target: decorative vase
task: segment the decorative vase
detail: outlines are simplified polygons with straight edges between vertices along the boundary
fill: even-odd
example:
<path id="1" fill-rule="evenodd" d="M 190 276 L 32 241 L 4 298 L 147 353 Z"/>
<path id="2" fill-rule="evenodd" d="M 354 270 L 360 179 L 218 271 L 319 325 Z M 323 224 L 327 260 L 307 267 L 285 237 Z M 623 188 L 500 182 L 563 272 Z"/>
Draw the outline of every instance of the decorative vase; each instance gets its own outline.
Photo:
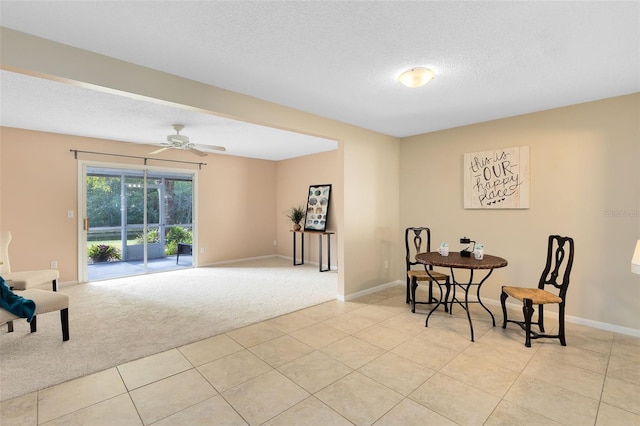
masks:
<path id="1" fill-rule="evenodd" d="M 300 231 L 301 229 L 301 225 L 299 224 L 294 224 L 293 226 L 293 230 L 296 231 Z"/>

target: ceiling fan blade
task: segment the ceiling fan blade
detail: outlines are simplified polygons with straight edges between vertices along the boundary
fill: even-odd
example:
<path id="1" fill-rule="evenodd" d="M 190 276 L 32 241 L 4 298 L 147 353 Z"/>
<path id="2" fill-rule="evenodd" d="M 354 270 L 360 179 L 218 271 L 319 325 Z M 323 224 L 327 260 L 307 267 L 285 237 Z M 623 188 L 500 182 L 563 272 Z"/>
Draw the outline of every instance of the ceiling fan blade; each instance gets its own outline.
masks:
<path id="1" fill-rule="evenodd" d="M 148 155 L 152 155 L 157 154 L 166 150 L 170 149 L 172 147 L 164 147 L 159 149 L 158 149 L 149 153 Z"/>
<path id="2" fill-rule="evenodd" d="M 226 148 L 223 146 L 219 146 L 205 145 L 201 144 L 197 146 L 199 147 L 198 148 L 203 151 L 222 151 L 222 152 L 226 151 Z"/>
<path id="3" fill-rule="evenodd" d="M 199 150 L 195 148 L 190 148 L 188 149 L 197 155 L 203 157 L 207 156 L 208 154 Z"/>

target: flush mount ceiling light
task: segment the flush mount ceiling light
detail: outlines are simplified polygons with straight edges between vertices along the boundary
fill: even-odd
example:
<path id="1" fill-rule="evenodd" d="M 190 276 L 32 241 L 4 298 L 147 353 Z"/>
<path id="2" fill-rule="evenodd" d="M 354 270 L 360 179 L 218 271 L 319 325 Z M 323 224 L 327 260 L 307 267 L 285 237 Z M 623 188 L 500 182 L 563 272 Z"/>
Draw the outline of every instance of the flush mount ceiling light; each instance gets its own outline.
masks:
<path id="1" fill-rule="evenodd" d="M 417 67 L 406 71 L 399 75 L 397 79 L 401 83 L 406 87 L 415 88 L 421 87 L 430 81 L 435 77 L 435 72 L 428 68 L 421 67 Z"/>

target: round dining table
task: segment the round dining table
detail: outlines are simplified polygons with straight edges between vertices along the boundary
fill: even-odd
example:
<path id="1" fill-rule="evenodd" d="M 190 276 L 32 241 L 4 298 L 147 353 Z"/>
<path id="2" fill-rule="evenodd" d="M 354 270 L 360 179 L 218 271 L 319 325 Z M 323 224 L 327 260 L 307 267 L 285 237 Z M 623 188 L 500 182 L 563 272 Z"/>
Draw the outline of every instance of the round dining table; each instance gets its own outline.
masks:
<path id="1" fill-rule="evenodd" d="M 444 256 L 437 252 L 432 252 L 418 253 L 415 260 L 425 265 L 426 272 L 431 276 L 429 266 L 450 268 L 451 274 L 451 278 L 453 289 L 453 295 L 450 303 L 449 314 L 451 314 L 454 302 L 458 304 L 465 309 L 470 327 L 471 337 L 471 341 L 474 342 L 474 334 L 473 325 L 469 309 L 469 303 L 478 303 L 488 312 L 491 317 L 494 328 L 495 326 L 495 318 L 491 311 L 481 302 L 480 291 L 483 283 L 489 278 L 495 268 L 507 267 L 508 263 L 505 259 L 500 257 L 484 254 L 483 258 L 479 260 L 474 257 L 472 252 L 470 256 L 462 256 L 460 252 L 449 252 L 448 256 Z M 469 270 L 469 278 L 468 282 L 458 282 L 455 277 L 455 269 L 462 269 Z M 442 302 L 442 288 L 440 288 L 440 299 L 428 314 L 424 326 L 428 326 L 429 318 L 431 314 Z M 474 282 L 474 270 L 484 270 L 486 273 L 479 282 Z M 472 286 L 477 286 L 476 300 L 469 301 L 469 291 Z M 461 288 L 464 292 L 464 300 L 462 301 L 456 297 L 456 288 Z M 441 285 L 435 278 L 434 280 L 440 287 Z M 445 305 L 449 302 L 445 299 L 444 303 Z"/>

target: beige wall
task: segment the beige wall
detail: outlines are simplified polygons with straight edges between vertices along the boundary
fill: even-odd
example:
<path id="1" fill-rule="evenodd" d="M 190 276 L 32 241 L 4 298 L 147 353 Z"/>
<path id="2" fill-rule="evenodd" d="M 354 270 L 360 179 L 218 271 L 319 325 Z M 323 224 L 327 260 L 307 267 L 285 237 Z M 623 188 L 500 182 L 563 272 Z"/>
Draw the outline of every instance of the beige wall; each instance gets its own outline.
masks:
<path id="1" fill-rule="evenodd" d="M 399 206 L 397 202 L 399 141 L 394 138 L 321 117 L 131 64 L 7 29 L 1 27 L 1 64 L 4 69 L 40 76 L 74 84 L 88 85 L 106 91 L 126 92 L 128 96 L 140 97 L 155 102 L 166 102 L 179 107 L 193 108 L 219 115 L 277 128 L 309 134 L 339 141 L 338 160 L 339 174 L 334 182 L 343 192 L 335 191 L 331 203 L 345 200 L 342 211 L 336 208 L 333 218 L 337 231 L 338 295 L 349 295 L 368 288 L 387 283 L 393 275 L 380 270 L 381 247 L 390 246 L 386 239 L 396 237 L 386 230 L 398 228 Z M 373 197 L 367 188 L 380 183 Z M 274 225 L 281 212 L 277 206 L 274 211 Z M 8 226 L 4 217 L 0 227 Z M 345 226 L 345 218 L 349 218 L 350 226 Z M 342 187 L 340 179 L 349 183 Z M 269 238 L 271 245 L 276 231 Z M 381 163 L 392 165 L 380 168 Z M 397 247 L 397 240 L 390 244 Z"/>
<path id="2" fill-rule="evenodd" d="M 93 85 L 106 90 L 115 90 L 264 125 L 337 140 L 335 188 L 331 204 L 342 203 L 342 209 L 332 210 L 337 235 L 338 295 L 349 295 L 403 278 L 402 230 L 408 225 L 425 224 L 433 228 L 435 241 L 447 240 L 452 243 L 465 234 L 486 244 L 488 252 L 507 257 L 511 265 L 496 272 L 485 289 L 487 298 L 497 299 L 501 283 L 534 285 L 542 267 L 546 237 L 553 232 L 574 236 L 577 245 L 576 261 L 567 314 L 585 319 L 640 330 L 637 312 L 640 304 L 640 280 L 628 271 L 633 244 L 640 234 L 639 201 L 639 94 L 413 137 L 401 140 L 245 96 L 1 28 L 3 68 Z M 464 153 L 527 144 L 531 149 L 531 208 L 526 210 L 488 211 L 462 209 L 462 158 Z M 278 239 L 278 250 L 288 247 L 280 241 L 283 233 L 282 213 L 292 202 L 279 191 L 284 176 L 296 172 L 297 164 L 274 165 L 275 197 L 272 232 L 265 240 L 267 245 Z M 219 232 L 228 231 L 220 212 L 210 212 L 214 198 L 200 206 L 203 233 L 214 241 Z M 7 172 L 0 173 L 2 186 L 0 228 L 14 225 L 7 217 Z M 3 134 L 1 158 L 3 167 L 8 161 Z M 223 181 L 213 179 L 209 185 L 223 185 Z M 207 216 L 216 218 L 214 222 L 205 226 Z M 293 193 L 299 190 L 285 182 Z"/>
<path id="3" fill-rule="evenodd" d="M 436 246 L 444 240 L 457 248 L 459 238 L 466 235 L 485 244 L 487 253 L 504 257 L 510 262 L 507 268 L 496 270 L 483 289 L 486 298 L 499 300 L 500 284 L 536 285 L 545 262 L 547 235 L 556 233 L 573 237 L 576 245 L 575 262 L 568 294 L 567 315 L 590 320 L 640 330 L 640 278 L 630 273 L 630 261 L 635 242 L 640 236 L 640 94 L 635 94 L 407 138 L 401 141 L 400 199 L 402 228 L 412 225 L 425 225 L 431 228 Z M 467 210 L 463 208 L 462 163 L 464 153 L 525 145 L 530 147 L 531 208 L 524 210 Z"/>
<path id="4" fill-rule="evenodd" d="M 276 164 L 272 161 L 268 161 L 217 155 L 210 155 L 205 159 L 208 164 L 199 174 L 198 189 L 198 228 L 199 246 L 205 248 L 205 254 L 200 254 L 199 265 L 205 265 L 221 261 L 248 258 L 269 255 L 275 252 L 272 242 L 275 237 L 274 224 L 276 220 Z"/>
<path id="5" fill-rule="evenodd" d="M 103 140 L 9 128 L 0 128 L 1 149 L 0 178 L 5 184 L 0 197 L 1 227 L 12 232 L 13 238 L 10 249 L 12 270 L 20 270 L 48 268 L 51 260 L 57 260 L 61 275 L 61 282 L 78 282 L 78 197 L 78 163 L 70 149 L 144 156 L 149 152 L 150 147 Z M 276 162 L 210 154 L 204 161 L 208 164 L 198 171 L 198 249 L 202 248 L 198 261 L 202 265 L 231 260 L 275 254 L 272 242 L 275 238 L 276 206 Z M 79 160 L 142 165 L 141 161 L 114 157 L 79 154 Z M 178 151 L 172 151 L 155 157 L 197 162 L 203 159 Z M 151 167 L 168 167 L 166 162 L 150 162 Z M 75 211 L 73 220 L 66 217 L 69 210 Z M 188 167 L 180 164 L 172 167 Z"/>
<path id="6" fill-rule="evenodd" d="M 150 167 L 190 167 L 198 176 L 198 262 L 202 265 L 231 260 L 276 254 L 292 257 L 290 226 L 283 212 L 296 203 L 305 205 L 308 186 L 312 184 L 332 183 L 332 194 L 328 230 L 338 232 L 335 211 L 342 211 L 342 174 L 337 150 L 278 162 L 220 155 L 211 155 L 203 159 L 178 151 L 169 152 L 153 157 L 207 163 L 199 172 L 193 166 L 149 161 Z M 48 268 L 51 260 L 58 260 L 62 283 L 77 281 L 77 237 L 78 233 L 77 182 L 78 163 L 69 149 L 145 156 L 151 148 L 103 140 L 9 128 L 0 128 L 0 151 L 9 161 L 0 164 L 0 177 L 8 183 L 0 198 L 7 211 L 3 228 L 11 230 L 14 236 L 11 248 L 13 270 Z M 90 155 L 81 153 L 78 160 L 142 166 L 142 161 L 109 156 Z M 311 262 L 318 262 L 318 239 L 307 240 L 305 259 Z M 332 239 L 332 265 L 337 266 L 337 238 Z M 74 210 L 74 219 L 67 218 L 67 210 Z M 34 240 L 38 243 L 40 249 L 32 253 Z"/>
<path id="7" fill-rule="evenodd" d="M 355 237 L 345 249 L 350 255 L 347 261 L 343 264 L 349 276 L 355 277 L 351 293 L 364 290 L 382 283 L 395 281 L 397 275 L 393 272 L 398 270 L 397 253 L 404 249 L 398 236 L 399 222 L 399 211 L 395 206 L 401 206 L 399 196 L 399 146 L 380 139 L 370 138 L 361 138 L 354 135 L 345 146 L 345 167 L 344 174 L 345 202 L 344 233 Z"/>
<path id="8" fill-rule="evenodd" d="M 2 159 L 3 155 L 2 154 L 3 150 L 2 145 L 3 147 L 2 140 L 3 140 L 0 133 L 0 229 L 1 231 L 3 229 L 1 225 L 2 225 L 2 204 L 3 206 L 2 199 L 3 188 L 2 181 L 3 183 L 2 175 L 2 171 L 1 167 L 2 163 Z"/>
<path id="9" fill-rule="evenodd" d="M 0 225 L 3 230 L 11 231 L 13 236 L 10 248 L 11 269 L 15 271 L 49 268 L 51 260 L 57 260 L 61 273 L 61 281 L 76 280 L 77 272 L 77 220 L 67 218 L 67 211 L 72 210 L 77 214 L 77 171 L 76 162 L 69 150 L 70 146 L 64 144 L 65 137 L 61 135 L 22 131 L 6 128 L 0 128 L 1 149 L 0 176 L 3 183 L 0 206 L 2 221 Z M 42 140 L 47 140 L 48 144 L 43 144 Z"/>
<path id="10" fill-rule="evenodd" d="M 321 153 L 277 162 L 277 247 L 276 252 L 280 255 L 293 258 L 292 235 L 291 231 L 292 225 L 284 213 L 294 206 L 301 206 L 306 207 L 308 189 L 310 185 L 325 184 L 332 184 L 332 186 L 326 231 L 338 232 L 336 211 L 343 211 L 342 194 L 342 173 L 338 150 Z M 305 235 L 305 263 L 318 263 L 318 236 L 312 235 Z M 331 236 L 331 259 L 332 269 L 337 269 L 338 262 L 337 237 Z M 323 262 L 327 262 L 326 251 L 326 237 L 323 241 Z M 300 243 L 300 237 L 298 236 L 298 242 L 297 257 L 301 256 Z"/>

